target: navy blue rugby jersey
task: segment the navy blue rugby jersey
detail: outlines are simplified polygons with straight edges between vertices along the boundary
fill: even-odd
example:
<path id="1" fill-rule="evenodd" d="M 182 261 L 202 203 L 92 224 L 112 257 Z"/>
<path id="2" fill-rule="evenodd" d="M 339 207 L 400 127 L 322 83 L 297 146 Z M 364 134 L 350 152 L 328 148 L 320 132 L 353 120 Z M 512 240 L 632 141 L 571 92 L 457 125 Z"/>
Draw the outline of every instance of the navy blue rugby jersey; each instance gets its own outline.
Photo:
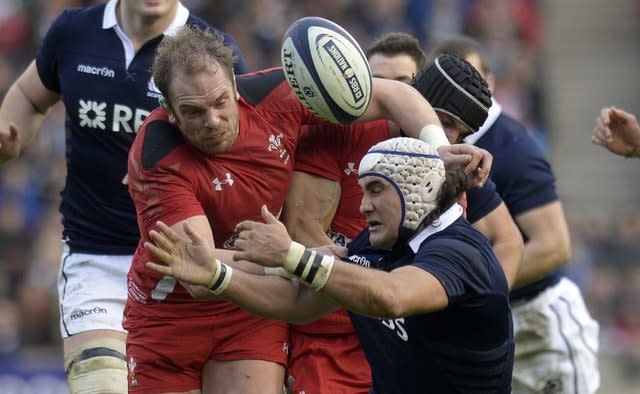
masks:
<path id="1" fill-rule="evenodd" d="M 372 393 L 382 394 L 393 393 L 510 393 L 514 346 L 511 313 L 508 301 L 508 286 L 502 269 L 485 238 L 463 218 L 459 218 L 448 227 L 426 238 L 415 255 L 406 243 L 387 252 L 374 249 L 368 241 L 367 229 L 349 244 L 349 261 L 389 272 L 402 266 L 414 265 L 436 276 L 444 286 L 449 298 L 449 306 L 442 311 L 387 320 L 377 319 L 350 313 L 355 328 L 372 369 L 373 383 Z"/>
<path id="2" fill-rule="evenodd" d="M 152 80 L 150 71 L 155 51 L 163 35 L 148 41 L 135 54 L 130 44 L 126 48 L 119 36 L 115 11 L 116 0 L 106 4 L 87 8 L 67 9 L 53 22 L 36 57 L 37 69 L 41 80 L 47 88 L 60 94 L 66 110 L 66 149 L 67 175 L 60 210 L 63 217 L 64 237 L 72 251 L 97 254 L 134 254 L 139 238 L 135 209 L 127 188 L 122 182 L 127 172 L 127 155 L 138 128 L 149 113 L 158 106 L 159 91 Z M 181 4 L 169 31 L 189 23 L 205 28 L 212 28 L 206 22 L 190 14 Z M 226 42 L 234 47 L 239 60 L 236 70 L 240 74 L 247 70 L 232 37 L 225 35 Z"/>
<path id="3" fill-rule="evenodd" d="M 523 125 L 502 112 L 487 131 L 474 144 L 488 151 L 493 155 L 493 163 L 490 174 L 490 179 L 495 183 L 497 192 L 502 198 L 513 217 L 539 207 L 558 200 L 558 196 L 555 187 L 555 177 L 541 149 Z M 549 286 L 558 282 L 564 273 L 559 268 L 537 281 L 512 291 L 511 300 L 530 299 Z M 522 233 L 525 243 L 528 238 Z"/>
<path id="4" fill-rule="evenodd" d="M 470 223 L 474 223 L 487 215 L 498 207 L 502 202 L 502 200 L 496 191 L 495 185 L 489 178 L 481 188 L 472 188 L 467 191 L 467 211 L 466 215 L 467 219 Z"/>

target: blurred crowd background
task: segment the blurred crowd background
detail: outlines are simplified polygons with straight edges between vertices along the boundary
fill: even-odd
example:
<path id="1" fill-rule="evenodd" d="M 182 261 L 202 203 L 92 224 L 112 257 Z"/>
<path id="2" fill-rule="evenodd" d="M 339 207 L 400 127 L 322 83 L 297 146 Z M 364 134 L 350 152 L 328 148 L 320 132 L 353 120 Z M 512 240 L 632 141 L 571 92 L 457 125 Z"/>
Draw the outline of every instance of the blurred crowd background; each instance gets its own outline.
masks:
<path id="1" fill-rule="evenodd" d="M 547 12 L 544 1 L 523 0 L 182 0 L 196 14 L 235 37 L 251 70 L 279 65 L 280 41 L 286 27 L 298 17 L 313 15 L 322 16 L 343 25 L 365 47 L 379 34 L 390 31 L 406 31 L 418 37 L 427 52 L 432 43 L 445 36 L 461 33 L 473 36 L 487 47 L 491 67 L 497 76 L 496 96 L 506 112 L 525 123 L 546 152 L 553 152 L 555 128 L 550 125 L 545 95 L 549 87 L 546 45 L 549 41 L 546 28 Z M 58 319 L 56 281 L 61 249 L 61 227 L 58 206 L 65 175 L 64 153 L 65 149 L 64 110 L 58 105 L 50 114 L 40 134 L 21 157 L 0 167 L 0 386 L 3 392 L 31 392 L 18 388 L 20 379 L 29 379 L 29 369 L 52 369 L 62 376 Z M 640 222 L 640 204 L 632 204 L 614 214 L 571 209 L 570 201 L 565 201 L 572 233 L 574 254 L 566 269 L 583 290 L 592 314 L 601 324 L 601 351 L 612 371 L 602 380 L 621 382 L 625 387 L 640 383 Z M 59 0 L 0 0 L 0 98 L 33 58 L 43 35 L 54 18 L 66 7 L 94 4 L 103 1 Z M 31 389 L 37 393 L 58 392 L 47 378 L 38 378 L 41 389 Z M 640 1 L 628 0 L 636 21 L 640 20 Z M 629 184 L 638 184 L 640 164 L 638 160 L 625 163 L 634 167 L 636 176 Z M 640 35 L 629 37 L 629 48 L 638 48 Z M 579 132 L 588 140 L 591 129 Z"/>

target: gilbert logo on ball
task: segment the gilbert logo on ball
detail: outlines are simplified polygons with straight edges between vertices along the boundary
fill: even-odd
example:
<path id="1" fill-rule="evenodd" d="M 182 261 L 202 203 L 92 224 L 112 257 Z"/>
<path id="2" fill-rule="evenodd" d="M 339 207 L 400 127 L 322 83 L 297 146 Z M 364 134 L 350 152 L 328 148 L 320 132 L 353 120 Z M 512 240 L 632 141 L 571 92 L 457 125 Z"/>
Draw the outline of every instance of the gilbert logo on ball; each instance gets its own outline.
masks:
<path id="1" fill-rule="evenodd" d="M 366 57 L 355 39 L 343 28 L 331 21 L 318 17 L 305 17 L 294 22 L 287 30 L 284 36 L 281 52 L 282 65 L 287 79 L 299 100 L 315 114 L 333 123 L 345 124 L 354 121 L 366 111 L 371 98 L 372 78 Z"/>

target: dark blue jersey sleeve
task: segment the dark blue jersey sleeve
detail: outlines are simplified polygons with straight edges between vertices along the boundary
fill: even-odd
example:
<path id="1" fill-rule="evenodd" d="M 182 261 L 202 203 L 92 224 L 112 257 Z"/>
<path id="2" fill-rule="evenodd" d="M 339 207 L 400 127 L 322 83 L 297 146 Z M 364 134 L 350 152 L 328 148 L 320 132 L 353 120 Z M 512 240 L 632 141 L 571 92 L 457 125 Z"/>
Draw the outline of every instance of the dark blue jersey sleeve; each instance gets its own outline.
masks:
<path id="1" fill-rule="evenodd" d="M 491 138 L 485 141 L 489 144 L 485 145 L 482 137 L 477 145 L 486 149 L 493 154 L 494 160 L 490 178 L 496 183 L 496 189 L 506 204 L 511 214 L 515 216 L 559 199 L 555 187 L 555 179 L 550 166 L 540 148 L 522 125 L 505 115 L 501 115 L 486 136 Z"/>
<path id="2" fill-rule="evenodd" d="M 46 34 L 40 47 L 36 57 L 36 63 L 39 76 L 44 86 L 48 89 L 61 94 L 61 88 L 58 73 L 59 57 L 62 52 L 60 46 L 69 41 L 73 33 L 69 27 L 74 25 L 72 20 L 84 11 L 78 7 L 64 10 L 62 14 L 54 20 Z"/>
<path id="3" fill-rule="evenodd" d="M 482 188 L 472 188 L 467 191 L 467 220 L 473 224 L 487 215 L 498 207 L 503 202 L 496 190 L 495 184 L 489 179 Z"/>

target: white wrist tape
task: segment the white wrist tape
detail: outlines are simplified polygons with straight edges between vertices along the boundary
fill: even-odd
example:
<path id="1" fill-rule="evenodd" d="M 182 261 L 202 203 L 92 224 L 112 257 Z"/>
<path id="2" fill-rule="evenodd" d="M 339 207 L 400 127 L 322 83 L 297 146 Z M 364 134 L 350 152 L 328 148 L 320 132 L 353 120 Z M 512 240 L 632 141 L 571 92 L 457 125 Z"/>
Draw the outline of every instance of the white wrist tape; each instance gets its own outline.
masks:
<path id="1" fill-rule="evenodd" d="M 296 242 L 292 242 L 290 246 L 284 261 L 283 268 L 289 272 L 293 274 L 297 267 L 305 251 L 305 246 L 301 244 Z"/>
<path id="2" fill-rule="evenodd" d="M 209 292 L 215 295 L 219 295 L 226 290 L 230 282 L 232 275 L 233 271 L 231 267 L 225 264 L 220 262 L 217 258 L 215 261 L 216 265 L 216 273 L 212 277 L 208 284 Z"/>
<path id="3" fill-rule="evenodd" d="M 304 248 L 304 246 L 293 241 L 287 253 L 283 267 L 288 272 L 298 277 L 317 291 L 324 287 L 329 278 L 334 262 L 334 258 L 330 256 L 325 256 L 316 252 L 316 251 Z"/>
<path id="4" fill-rule="evenodd" d="M 334 262 L 334 258 L 331 256 L 322 256 L 322 260 L 314 278 L 310 281 L 310 285 L 316 292 L 323 288 L 328 280 L 332 270 Z"/>
<path id="5" fill-rule="evenodd" d="M 437 149 L 441 146 L 450 144 L 442 127 L 434 124 L 429 124 L 422 128 L 419 134 L 419 139 L 431 145 Z"/>

